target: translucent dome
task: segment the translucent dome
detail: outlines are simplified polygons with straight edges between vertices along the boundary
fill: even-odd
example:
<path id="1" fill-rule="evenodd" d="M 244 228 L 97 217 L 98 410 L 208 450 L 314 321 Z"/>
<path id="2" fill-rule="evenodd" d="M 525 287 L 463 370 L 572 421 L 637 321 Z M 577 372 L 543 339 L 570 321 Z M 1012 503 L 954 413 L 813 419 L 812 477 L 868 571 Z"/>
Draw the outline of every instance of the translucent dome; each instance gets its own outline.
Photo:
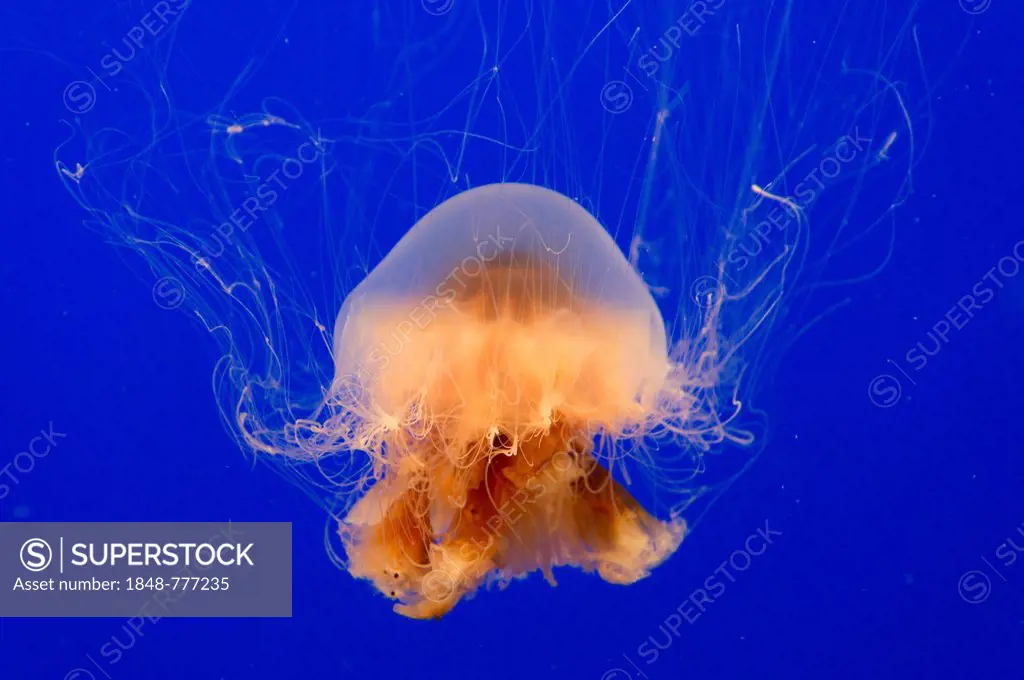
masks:
<path id="1" fill-rule="evenodd" d="M 475 385 L 453 384 L 450 388 L 495 402 L 494 408 L 478 408 L 483 427 L 545 422 L 552 409 L 561 407 L 582 416 L 618 420 L 656 391 L 667 369 L 665 329 L 662 318 L 648 290 L 604 228 L 581 206 L 559 193 L 533 185 L 509 183 L 483 186 L 461 193 L 437 206 L 414 225 L 386 257 L 347 298 L 337 318 L 334 337 L 336 378 L 355 377 L 369 389 L 378 407 L 396 415 L 442 372 L 459 373 Z M 438 390 L 425 397 L 435 413 L 452 410 L 450 390 Z M 466 359 L 478 358 L 477 365 L 455 369 L 453 352 Z"/>

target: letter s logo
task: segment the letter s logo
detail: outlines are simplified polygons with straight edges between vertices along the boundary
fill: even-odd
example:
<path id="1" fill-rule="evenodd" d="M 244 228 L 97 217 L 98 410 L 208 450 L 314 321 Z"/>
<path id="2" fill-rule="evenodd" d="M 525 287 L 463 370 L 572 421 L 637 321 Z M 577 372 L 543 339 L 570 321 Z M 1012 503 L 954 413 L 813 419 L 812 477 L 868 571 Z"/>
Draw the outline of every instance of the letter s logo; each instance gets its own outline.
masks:
<path id="1" fill-rule="evenodd" d="M 21 548 L 20 553 L 20 559 L 24 567 L 31 572 L 39 572 L 45 570 L 50 564 L 52 560 L 52 550 L 49 545 L 45 540 L 37 538 L 32 538 L 25 542 Z"/>

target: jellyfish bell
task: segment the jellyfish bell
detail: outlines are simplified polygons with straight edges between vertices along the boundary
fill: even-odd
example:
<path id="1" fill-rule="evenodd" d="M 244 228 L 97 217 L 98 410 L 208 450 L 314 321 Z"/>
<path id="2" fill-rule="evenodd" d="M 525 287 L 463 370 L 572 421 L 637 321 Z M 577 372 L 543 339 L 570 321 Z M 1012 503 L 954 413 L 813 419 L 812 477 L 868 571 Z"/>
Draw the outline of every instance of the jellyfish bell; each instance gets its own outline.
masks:
<path id="1" fill-rule="evenodd" d="M 371 580 L 379 591 L 400 602 L 395 611 L 417 619 L 442 616 L 462 597 L 493 578 L 507 580 L 539 569 L 553 583 L 552 567 L 574 565 L 615 583 L 629 584 L 645 576 L 679 546 L 687 527 L 680 517 L 661 520 L 646 510 L 614 476 L 620 441 L 642 437 L 680 415 L 680 393 L 662 317 L 648 289 L 599 222 L 574 201 L 554 191 L 532 185 L 508 183 L 483 186 L 454 196 L 425 215 L 347 298 L 334 325 L 335 383 L 334 398 L 335 406 L 347 414 L 344 437 L 348 446 L 366 451 L 373 462 L 367 491 L 339 523 L 351 575 Z"/>
<path id="2" fill-rule="evenodd" d="M 579 205 L 554 191 L 526 184 L 494 184 L 464 192 L 443 203 L 421 219 L 344 302 L 335 326 L 334 349 L 337 379 L 354 376 L 370 386 L 375 404 L 391 414 L 407 405 L 410 396 L 424 393 L 438 412 L 443 391 L 424 389 L 426 383 L 450 382 L 450 371 L 466 370 L 438 361 L 450 354 L 501 352 L 513 370 L 498 364 L 481 378 L 512 381 L 494 390 L 475 385 L 490 401 L 458 407 L 478 410 L 477 419 L 546 425 L 552 408 L 559 404 L 582 418 L 585 410 L 614 404 L 615 411 L 627 412 L 639 398 L 639 407 L 649 407 L 667 371 L 665 327 L 660 312 L 647 289 L 602 226 Z M 588 391 L 570 395 L 568 391 L 581 379 L 593 380 Z M 513 385 L 528 392 L 514 399 L 507 391 Z"/>

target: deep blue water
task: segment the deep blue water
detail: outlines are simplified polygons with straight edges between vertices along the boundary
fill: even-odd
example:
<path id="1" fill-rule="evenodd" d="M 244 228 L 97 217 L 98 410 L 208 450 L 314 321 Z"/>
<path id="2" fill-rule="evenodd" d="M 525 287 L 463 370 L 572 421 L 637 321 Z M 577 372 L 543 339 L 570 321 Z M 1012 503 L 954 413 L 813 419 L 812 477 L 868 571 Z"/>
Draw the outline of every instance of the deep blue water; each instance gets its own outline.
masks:
<path id="1" fill-rule="evenodd" d="M 41 428 L 67 434 L 49 454 L 4 482 L 0 519 L 7 521 L 285 521 L 293 523 L 293 617 L 285 619 L 162 619 L 133 634 L 120 619 L 0 619 L 0 679 L 93 678 L 623 678 L 947 678 L 1024 677 L 1024 558 L 1008 541 L 1024 546 L 1021 341 L 1024 331 L 1021 219 L 1022 6 L 1005 0 L 762 2 L 726 1 L 658 77 L 691 87 L 686 105 L 672 109 L 661 154 L 679 154 L 652 179 L 645 174 L 655 111 L 672 97 L 641 73 L 629 36 L 652 42 L 691 4 L 666 0 L 629 8 L 602 32 L 622 5 L 596 2 L 424 2 L 192 3 L 109 76 L 110 51 L 153 7 L 140 2 L 66 4 L 43 0 L 0 8 L 0 149 L 3 243 L 0 252 L 2 464 L 7 466 Z M 417 217 L 459 188 L 513 177 L 569 192 L 629 235 L 644 187 L 655 193 L 644 234 L 665 244 L 660 266 L 690 281 L 712 269 L 713 236 L 670 247 L 695 209 L 674 206 L 671 189 L 698 186 L 725 203 L 742 182 L 766 182 L 797 153 L 843 134 L 854 120 L 876 141 L 899 128 L 887 161 L 834 187 L 811 211 L 811 249 L 829 239 L 850 198 L 852 228 L 865 232 L 820 274 L 813 265 L 783 304 L 787 313 L 755 343 L 763 368 L 754 401 L 771 422 L 761 455 L 716 501 L 675 555 L 646 579 L 625 589 L 564 568 L 554 589 L 537 576 L 466 600 L 440 622 L 408 621 L 330 562 L 323 547 L 325 511 L 272 469 L 240 451 L 221 419 L 210 376 L 222 349 L 185 306 L 164 310 L 153 283 L 174 267 L 166 249 L 135 253 L 124 237 L 156 238 L 161 226 L 127 219 L 125 205 L 186 232 L 206 234 L 243 190 L 224 138 L 231 121 L 260 121 L 269 112 L 335 140 L 327 179 L 309 171 L 273 210 L 283 246 L 255 228 L 252 243 L 288 291 L 305 289 L 328 323 L 359 271 L 330 269 L 320 250 L 324 241 L 371 267 Z M 237 136 L 246 162 L 282 152 L 292 141 L 262 135 L 259 124 Z M 748 568 L 715 574 L 752 533 L 781 531 Z M 621 78 L 633 87 L 630 108 L 619 115 L 599 105 L 603 83 Z M 89 160 L 80 182 L 97 211 L 90 217 L 54 167 Z M 774 74 L 770 99 L 779 116 L 751 132 L 757 107 L 729 107 L 767 90 L 766 73 Z M 969 293 L 981 307 L 951 323 L 945 341 L 933 346 L 936 325 Z M 888 77 L 894 87 L 872 99 L 869 77 L 841 79 L 841 64 Z M 765 50 L 763 64 L 729 58 L 750 43 L 781 46 L 780 62 Z M 254 330 L 214 300 L 204 310 L 250 340 Z M 711 577 L 723 586 L 699 616 L 685 603 Z M 523 155 L 463 139 L 463 132 L 500 137 L 502 129 Z M 892 95 L 900 91 L 915 133 L 913 151 Z M 207 155 L 217 172 L 174 155 L 175 148 Z M 507 55 L 500 84 L 485 80 L 497 55 Z M 115 663 L 99 652 L 116 637 L 124 652 Z M 205 279 L 194 290 L 215 300 L 215 288 Z M 455 188 L 443 177 L 448 166 L 461 168 Z"/>

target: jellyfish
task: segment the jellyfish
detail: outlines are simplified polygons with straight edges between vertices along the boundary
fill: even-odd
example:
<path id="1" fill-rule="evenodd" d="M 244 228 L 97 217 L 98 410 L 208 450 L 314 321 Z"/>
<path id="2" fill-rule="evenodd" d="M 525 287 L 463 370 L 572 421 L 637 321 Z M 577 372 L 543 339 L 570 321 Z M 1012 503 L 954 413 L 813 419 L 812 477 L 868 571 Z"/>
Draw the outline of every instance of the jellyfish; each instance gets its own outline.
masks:
<path id="1" fill-rule="evenodd" d="M 685 404 L 671 403 L 686 396 L 669 356 L 665 325 L 653 296 L 602 225 L 579 204 L 552 190 L 528 184 L 504 183 L 477 187 L 445 201 L 421 218 L 344 302 L 335 326 L 336 384 L 346 386 L 349 442 L 372 457 L 375 482 L 339 523 L 351 575 L 371 581 L 380 592 L 397 601 L 396 612 L 412 618 L 437 618 L 485 582 L 516 578 L 538 570 L 553 584 L 553 567 L 573 565 L 618 585 L 640 580 L 677 549 L 687 530 L 683 518 L 657 519 L 613 476 L 619 440 L 639 437 L 670 419 L 685 419 Z"/>
<path id="2" fill-rule="evenodd" d="M 360 3 L 333 4 L 348 38 L 317 46 L 316 67 L 331 70 L 327 96 L 300 78 L 274 79 L 256 107 L 247 73 L 218 68 L 222 83 L 197 89 L 188 77 L 194 63 L 221 63 L 223 46 L 201 39 L 167 41 L 167 53 L 125 70 L 116 106 L 101 95 L 93 111 L 61 121 L 68 134 L 53 155 L 58 178 L 84 210 L 84 225 L 138 256 L 138 267 L 160 309 L 183 316 L 217 350 L 210 387 L 227 434 L 245 454 L 279 472 L 324 510 L 328 556 L 415 619 L 439 618 L 482 589 L 577 567 L 613 584 L 633 584 L 659 569 L 700 525 L 707 510 L 766 447 L 774 373 L 790 348 L 814 323 L 846 305 L 848 289 L 884 268 L 896 240 L 897 212 L 909 198 L 930 126 L 929 92 L 914 3 L 850 17 L 844 6 L 797 13 L 796 3 L 718 3 L 697 13 L 689 2 L 623 3 L 617 8 L 556 11 L 556 2 L 494 3 L 467 1 L 435 14 L 413 4 L 369 13 Z M 310 55 L 292 49 L 274 56 L 279 73 L 309 73 Z M 255 27 L 323 21 L 314 3 L 304 20 L 269 9 Z"/>

